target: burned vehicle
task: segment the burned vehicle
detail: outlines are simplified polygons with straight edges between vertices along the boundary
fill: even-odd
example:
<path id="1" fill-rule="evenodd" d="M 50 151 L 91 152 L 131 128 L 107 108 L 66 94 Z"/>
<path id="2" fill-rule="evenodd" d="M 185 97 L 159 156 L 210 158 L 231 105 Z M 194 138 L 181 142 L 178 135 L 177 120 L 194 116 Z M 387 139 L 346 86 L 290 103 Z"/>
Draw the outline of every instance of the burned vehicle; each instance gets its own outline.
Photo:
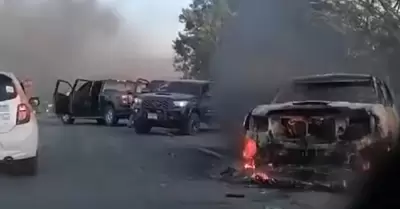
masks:
<path id="1" fill-rule="evenodd" d="M 104 80 L 94 80 L 77 79 L 72 86 L 68 81 L 62 80 L 58 80 L 54 91 L 53 98 L 54 109 L 57 116 L 60 117 L 64 124 L 73 124 L 75 119 L 91 119 L 96 120 L 100 124 L 104 124 L 110 126 L 117 124 L 119 119 L 127 119 L 131 112 L 130 108 L 135 98 L 140 93 L 140 90 L 146 87 L 148 83 L 148 81 L 144 79 L 139 79 L 135 81 L 110 79 Z"/>
<path id="2" fill-rule="evenodd" d="M 135 129 L 136 133 L 141 134 L 149 133 L 153 127 L 161 127 L 175 129 L 179 129 L 182 134 L 193 135 L 197 133 L 200 129 L 200 124 L 203 123 L 210 124 L 215 115 L 211 108 L 210 81 L 196 80 L 175 80 L 173 81 L 161 81 L 153 88 L 145 93 L 141 94 L 136 98 L 132 107 L 132 114 L 133 126 Z"/>
<path id="3" fill-rule="evenodd" d="M 289 84 L 280 89 L 271 104 L 257 106 L 246 116 L 243 124 L 246 132 L 246 139 L 243 153 L 244 167 L 257 180 L 266 184 L 279 184 L 314 185 L 337 186 L 346 187 L 380 162 L 381 157 L 388 153 L 397 143 L 399 124 L 399 117 L 395 107 L 393 93 L 386 83 L 378 78 L 370 75 L 352 74 L 322 74 L 293 79 Z"/>

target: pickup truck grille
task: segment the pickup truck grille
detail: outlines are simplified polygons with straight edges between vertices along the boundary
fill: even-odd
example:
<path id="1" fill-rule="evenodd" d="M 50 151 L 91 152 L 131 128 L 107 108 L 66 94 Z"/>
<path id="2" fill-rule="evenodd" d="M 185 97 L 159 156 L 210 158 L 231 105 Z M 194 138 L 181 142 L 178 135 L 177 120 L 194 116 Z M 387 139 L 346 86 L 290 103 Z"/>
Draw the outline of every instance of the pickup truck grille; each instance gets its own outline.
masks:
<path id="1" fill-rule="evenodd" d="M 170 105 L 172 102 L 170 100 L 162 99 L 145 99 L 142 104 L 143 106 L 143 108 L 150 109 L 169 109 Z"/>

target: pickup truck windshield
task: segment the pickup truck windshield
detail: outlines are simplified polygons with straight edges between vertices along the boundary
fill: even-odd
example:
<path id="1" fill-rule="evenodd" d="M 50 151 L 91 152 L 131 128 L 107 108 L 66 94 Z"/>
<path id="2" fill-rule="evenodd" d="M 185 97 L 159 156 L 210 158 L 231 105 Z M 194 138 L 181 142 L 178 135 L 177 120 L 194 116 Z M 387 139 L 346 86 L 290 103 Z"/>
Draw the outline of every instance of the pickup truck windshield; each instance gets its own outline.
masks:
<path id="1" fill-rule="evenodd" d="M 201 94 L 201 85 L 196 83 L 184 82 L 177 82 L 173 81 L 175 82 L 166 82 L 166 83 L 161 85 L 160 87 L 155 90 L 155 92 L 162 92 L 181 93 L 186 94 L 197 95 Z"/>
<path id="2" fill-rule="evenodd" d="M 364 82 L 332 82 L 328 83 L 299 83 L 293 84 L 288 87 L 281 89 L 278 93 L 274 100 L 274 103 L 281 103 L 293 101 L 319 100 L 328 101 L 342 101 L 358 103 L 378 103 L 379 99 L 372 84 Z"/>
<path id="3" fill-rule="evenodd" d="M 135 84 L 134 82 L 118 81 L 109 81 L 111 82 L 106 82 L 104 89 L 105 90 L 114 90 L 123 92 L 130 91 L 134 92 L 135 88 Z"/>

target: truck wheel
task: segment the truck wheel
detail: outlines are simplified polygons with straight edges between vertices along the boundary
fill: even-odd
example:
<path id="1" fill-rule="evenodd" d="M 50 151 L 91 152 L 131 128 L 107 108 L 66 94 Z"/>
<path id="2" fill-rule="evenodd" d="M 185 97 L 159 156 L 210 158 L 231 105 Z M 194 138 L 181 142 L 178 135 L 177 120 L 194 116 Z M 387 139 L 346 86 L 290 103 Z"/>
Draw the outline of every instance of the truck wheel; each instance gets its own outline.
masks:
<path id="1" fill-rule="evenodd" d="M 11 174 L 14 175 L 34 176 L 38 175 L 37 174 L 38 168 L 38 156 L 35 156 L 35 157 L 27 159 L 20 160 L 13 162 L 14 163 L 10 165 L 11 167 Z"/>
<path id="2" fill-rule="evenodd" d="M 150 132 L 152 127 L 151 125 L 146 122 L 148 121 L 142 121 L 138 120 L 134 122 L 133 125 L 135 129 L 135 132 L 138 134 L 146 134 Z"/>
<path id="3" fill-rule="evenodd" d="M 200 119 L 198 114 L 196 113 L 192 113 L 188 120 L 182 126 L 180 132 L 185 135 L 196 135 L 200 130 Z"/>
<path id="4" fill-rule="evenodd" d="M 116 117 L 114 108 L 111 106 L 109 106 L 105 108 L 104 115 L 104 120 L 106 125 L 109 126 L 113 126 L 117 124 L 118 122 L 118 118 Z"/>
<path id="5" fill-rule="evenodd" d="M 63 114 L 61 117 L 61 122 L 62 120 L 63 124 L 73 124 L 74 122 L 74 120 L 70 114 Z"/>

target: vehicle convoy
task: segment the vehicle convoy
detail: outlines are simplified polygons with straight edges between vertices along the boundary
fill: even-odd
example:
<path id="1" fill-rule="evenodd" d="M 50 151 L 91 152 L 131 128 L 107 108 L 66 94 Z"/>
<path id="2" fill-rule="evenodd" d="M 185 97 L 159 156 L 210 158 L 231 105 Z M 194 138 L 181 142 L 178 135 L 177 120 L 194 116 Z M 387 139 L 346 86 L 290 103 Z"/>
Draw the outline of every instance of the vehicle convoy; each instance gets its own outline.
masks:
<path id="1" fill-rule="evenodd" d="M 196 80 L 176 80 L 174 81 L 164 81 L 158 83 L 162 83 L 158 88 L 154 88 L 148 93 L 144 93 L 138 96 L 132 106 L 133 116 L 132 114 L 133 125 L 137 133 L 142 134 L 149 133 L 153 127 L 162 127 L 166 128 L 179 129 L 182 134 L 193 135 L 199 132 L 201 123 L 211 124 L 214 114 L 211 107 L 211 96 L 209 90 L 211 84 L 210 81 Z"/>
<path id="2" fill-rule="evenodd" d="M 9 165 L 11 170 L 14 174 L 31 175 L 36 175 L 38 167 L 38 143 L 39 137 L 38 124 L 33 109 L 40 104 L 39 98 L 35 97 L 30 98 L 26 95 L 23 87 L 15 75 L 9 72 L 0 72 L 0 142 L 1 146 L 0 153 L 0 161 Z"/>
<path id="3" fill-rule="evenodd" d="M 73 124 L 75 119 L 94 119 L 100 124 L 104 124 L 108 126 L 116 125 L 120 119 L 127 119 L 131 112 L 130 106 L 133 102 L 135 97 L 140 93 L 139 89 L 146 87 L 148 83 L 148 81 L 144 79 L 138 79 L 136 82 L 127 80 L 116 80 L 112 79 L 104 80 L 91 80 L 77 79 L 72 86 L 68 81 L 62 80 L 57 80 L 56 86 L 54 91 L 53 98 L 54 107 L 56 115 L 59 116 L 64 124 Z M 66 87 L 65 92 L 62 92 L 61 83 Z"/>
<path id="4" fill-rule="evenodd" d="M 267 184 L 285 184 L 314 185 L 345 188 L 356 179 L 367 174 L 370 169 L 378 164 L 381 157 L 388 153 L 398 142 L 399 118 L 392 91 L 385 82 L 374 76 L 357 74 L 324 74 L 297 78 L 279 90 L 272 104 L 259 105 L 250 111 L 243 123 L 246 133 L 245 147 L 243 152 L 244 168 L 259 182 Z"/>

